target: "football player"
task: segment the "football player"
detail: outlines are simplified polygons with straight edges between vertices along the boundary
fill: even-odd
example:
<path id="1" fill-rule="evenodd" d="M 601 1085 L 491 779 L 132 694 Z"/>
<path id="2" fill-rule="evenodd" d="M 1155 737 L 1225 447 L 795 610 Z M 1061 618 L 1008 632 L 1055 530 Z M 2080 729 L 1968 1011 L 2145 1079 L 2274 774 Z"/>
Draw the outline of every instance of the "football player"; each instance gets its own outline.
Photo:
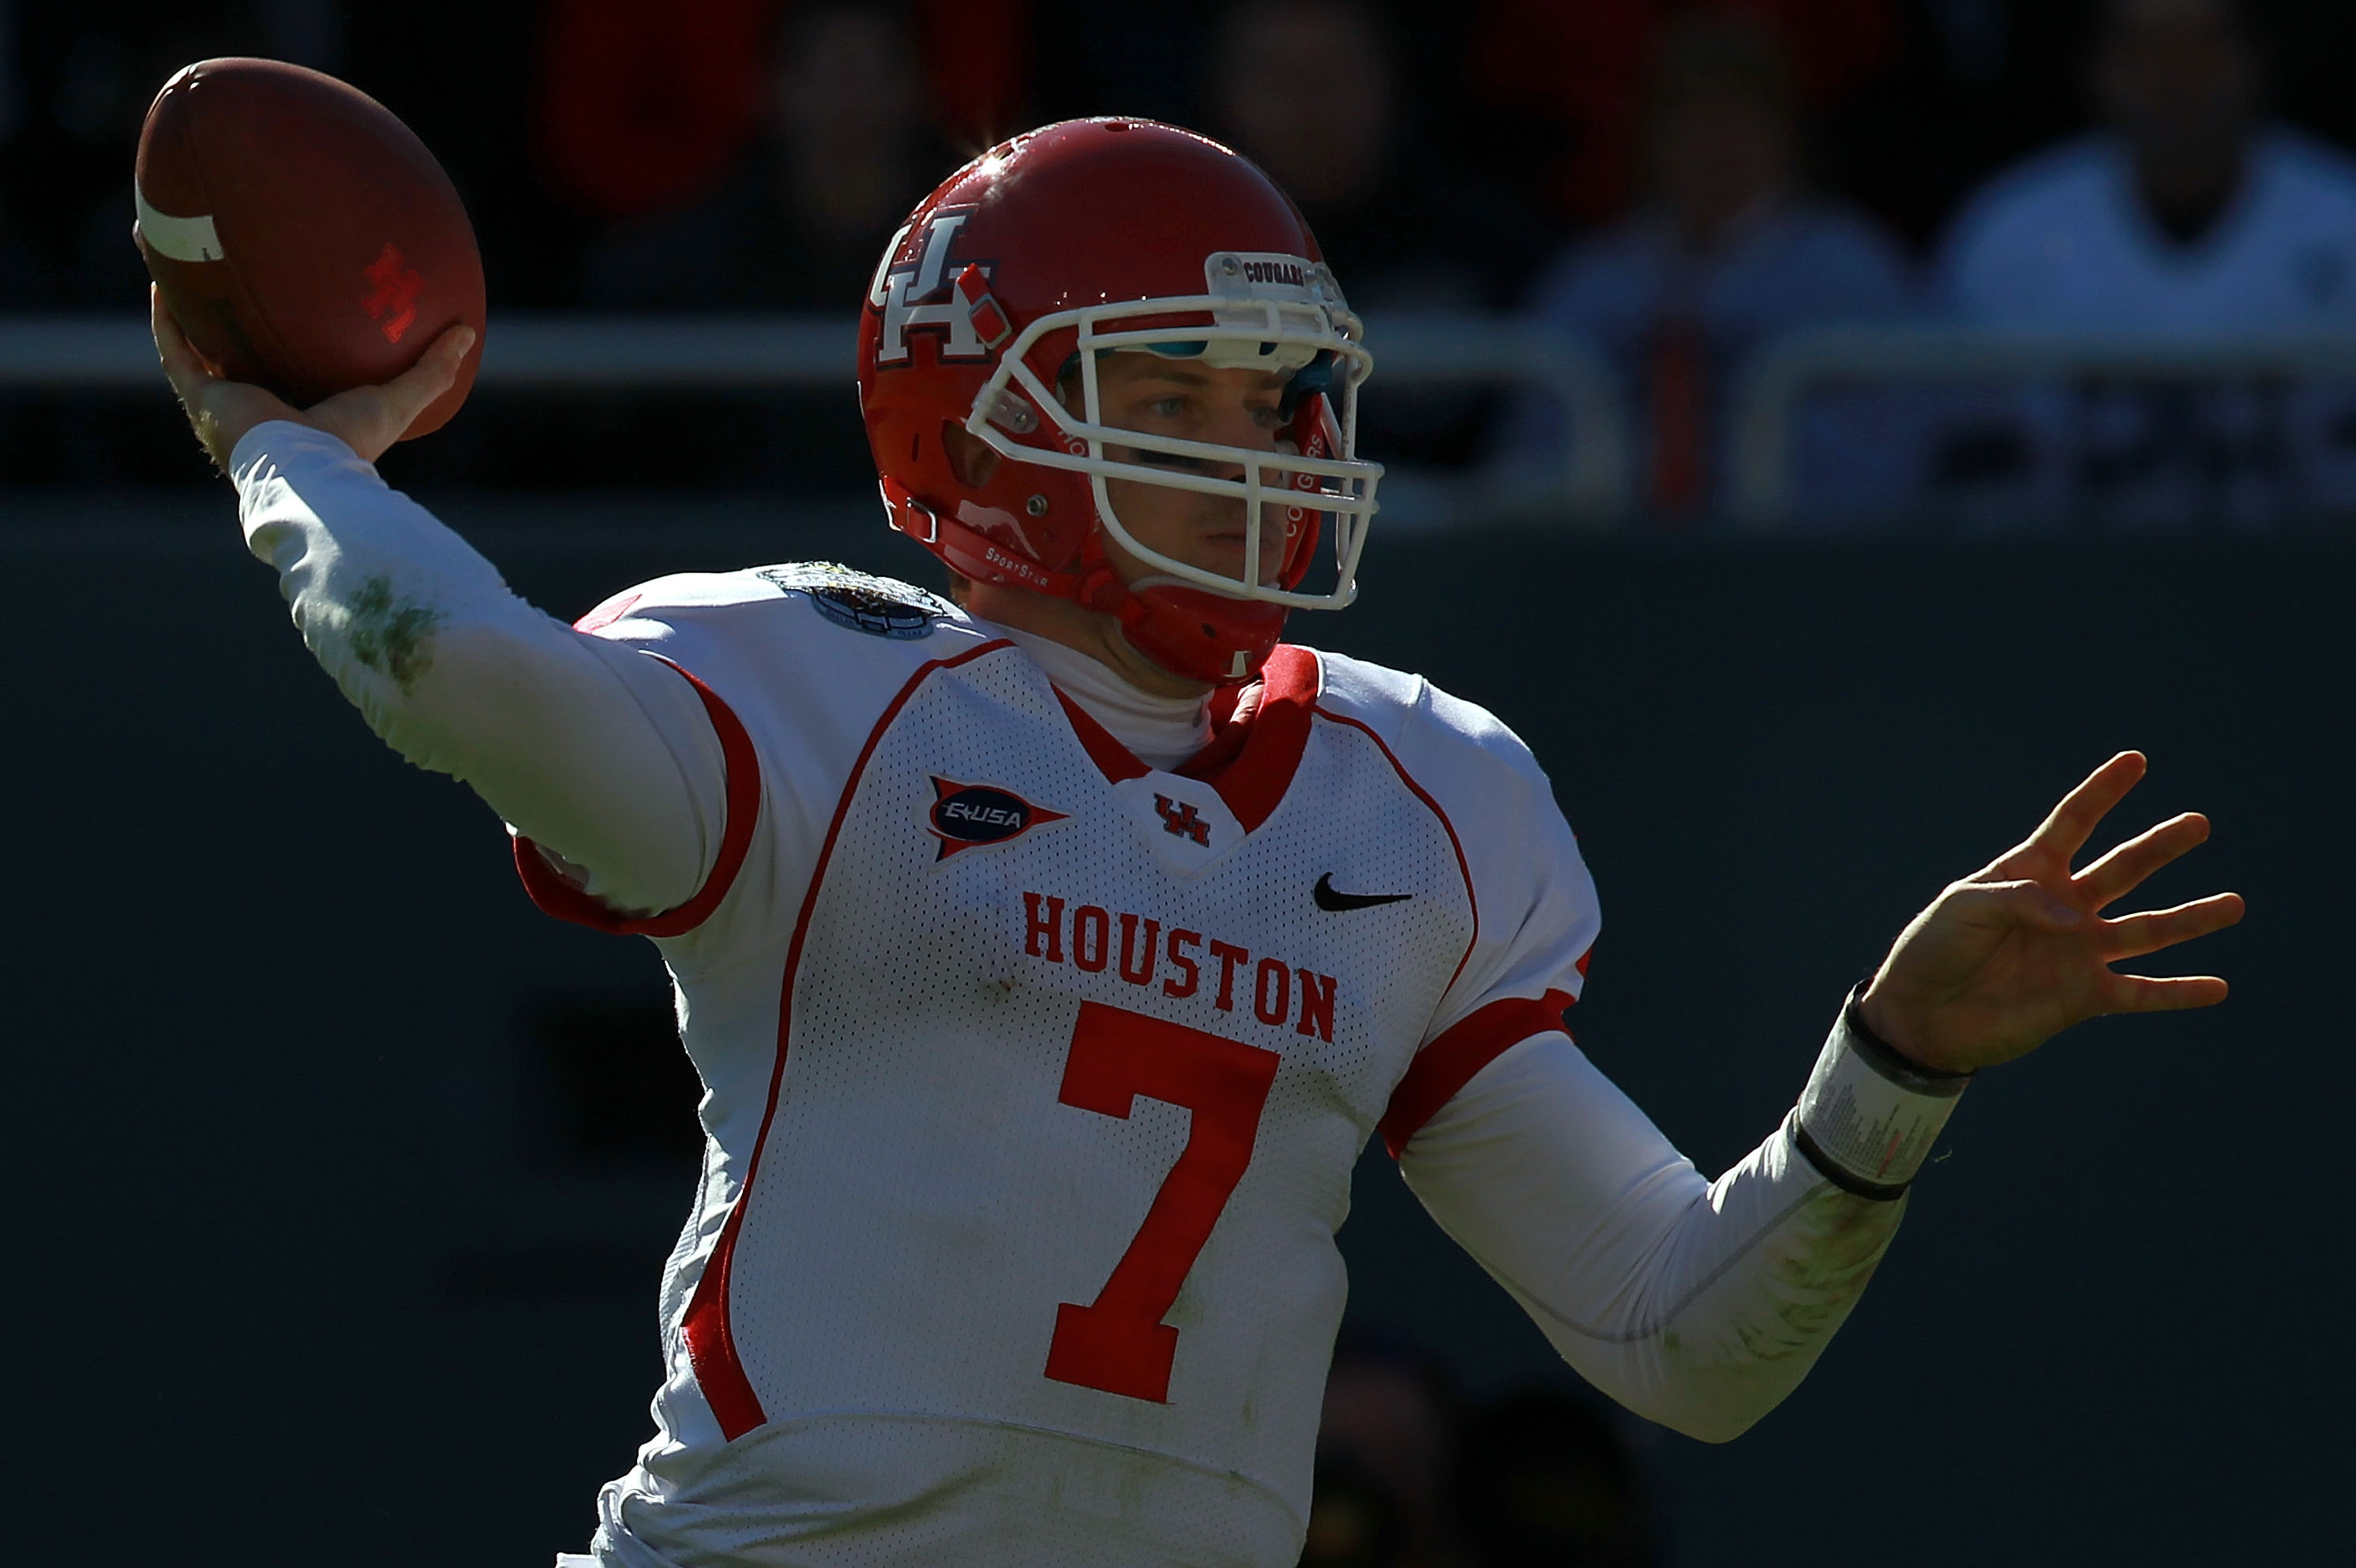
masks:
<path id="1" fill-rule="evenodd" d="M 411 761 L 465 779 L 510 826 L 525 886 L 553 915 L 656 941 L 675 979 L 684 1044 L 703 1080 L 704 1174 L 661 1285 L 667 1373 L 637 1466 L 603 1490 L 591 1560 L 616 1568 L 788 1563 L 1290 1564 L 1301 1551 L 1321 1391 L 1345 1292 L 1335 1240 L 1360 1149 L 1380 1136 L 1421 1200 L 1590 1381 L 1641 1414 L 1710 1442 L 1738 1435 L 1794 1387 L 1851 1309 L 1900 1222 L 1911 1180 L 1972 1075 L 2092 1015 L 2215 1004 L 2222 980 L 2127 978 L 2108 968 L 2237 919 L 2234 896 L 2112 919 L 2101 911 L 2206 836 L 2198 816 L 2168 821 L 2072 873 L 2072 861 L 2145 767 L 2132 753 L 2104 765 L 2018 847 L 1944 891 L 1843 1006 L 1794 1109 L 1734 1169 L 1706 1182 L 1564 1033 L 1599 922 L 1593 888 L 1543 773 L 1503 724 L 1414 676 L 1279 641 L 1288 611 L 1347 604 L 1380 473 L 1353 449 L 1368 346 L 1293 205 L 1250 163 L 1187 131 L 1131 120 L 1052 125 L 991 150 L 941 185 L 889 242 L 862 308 L 860 389 L 890 523 L 947 564 L 957 600 L 828 564 L 788 564 L 644 584 L 567 628 L 509 595 L 493 566 L 370 467 L 454 371 L 464 328 L 398 380 L 299 411 L 209 373 L 158 308 L 158 347 L 202 440 L 237 483 L 249 548 L 276 568 L 308 645 L 379 734 Z"/>

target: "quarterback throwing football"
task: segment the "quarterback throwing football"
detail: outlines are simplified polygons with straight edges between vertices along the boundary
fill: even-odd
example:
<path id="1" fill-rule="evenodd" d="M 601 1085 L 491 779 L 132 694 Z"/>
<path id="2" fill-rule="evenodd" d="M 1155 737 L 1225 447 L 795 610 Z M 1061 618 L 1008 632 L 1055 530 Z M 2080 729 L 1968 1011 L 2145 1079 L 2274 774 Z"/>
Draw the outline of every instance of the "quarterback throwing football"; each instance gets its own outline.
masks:
<path id="1" fill-rule="evenodd" d="M 1843 1009 L 1794 1111 L 1737 1166 L 1708 1183 L 1579 1051 L 1562 1028 L 1599 925 L 1594 890 L 1542 772 L 1501 723 L 1414 676 L 1279 641 L 1288 611 L 1347 604 L 1380 476 L 1352 439 L 1369 351 L 1297 209 L 1248 161 L 1183 130 L 1099 119 L 1052 125 L 991 150 L 942 184 L 891 240 L 864 303 L 860 388 L 890 522 L 947 564 L 957 600 L 829 565 L 785 565 L 648 583 L 568 628 L 510 596 L 494 568 L 370 467 L 448 380 L 469 335 L 457 328 L 407 375 L 301 412 L 209 373 L 158 307 L 158 346 L 201 438 L 236 481 L 250 549 L 276 568 L 308 645 L 379 734 L 411 761 L 465 779 L 509 825 L 530 896 L 565 919 L 654 939 L 671 971 L 708 1136 L 701 1184 L 661 1284 L 667 1364 L 653 1440 L 602 1495 L 591 1558 L 612 1568 L 809 1564 L 1290 1564 L 1301 1549 L 1322 1387 L 1345 1294 L 1335 1235 L 1359 1151 L 1380 1135 L 1423 1202 L 1591 1382 L 1644 1416 L 1713 1442 L 1737 1435 L 1794 1388 L 1853 1306 L 1897 1227 L 1911 1179 L 1971 1074 L 2093 1015 L 2215 1004 L 2222 980 L 2128 978 L 2107 967 L 2232 923 L 2235 896 L 2114 919 L 2100 913 L 2207 833 L 2180 816 L 2072 871 L 2094 825 L 2142 774 L 2134 753 L 2102 767 L 2018 848 L 1941 894 Z M 1320 542 L 1332 545 L 1331 590 L 1306 585 Z"/>

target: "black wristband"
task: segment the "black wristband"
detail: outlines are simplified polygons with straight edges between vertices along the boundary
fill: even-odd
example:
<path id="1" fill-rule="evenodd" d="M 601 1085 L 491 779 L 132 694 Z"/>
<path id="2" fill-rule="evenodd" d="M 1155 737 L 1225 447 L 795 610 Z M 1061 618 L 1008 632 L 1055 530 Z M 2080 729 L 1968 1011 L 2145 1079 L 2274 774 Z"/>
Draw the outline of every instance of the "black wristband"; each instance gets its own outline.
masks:
<path id="1" fill-rule="evenodd" d="M 1817 1173 L 1836 1186 L 1856 1196 L 1877 1201 L 1893 1201 L 1904 1195 L 1912 1182 L 1876 1184 L 1851 1174 L 1827 1156 L 1795 1116 L 1792 1123 L 1794 1144 Z"/>
<path id="2" fill-rule="evenodd" d="M 1949 1096 L 1960 1094 L 1963 1086 L 1975 1075 L 1969 1070 L 1959 1072 L 1922 1067 L 1876 1034 L 1863 1017 L 1861 999 L 1870 983 L 1869 979 L 1855 985 L 1844 1002 L 1840 1021 L 1849 1033 L 1851 1045 L 1861 1058 L 1891 1082 L 1912 1092 Z"/>

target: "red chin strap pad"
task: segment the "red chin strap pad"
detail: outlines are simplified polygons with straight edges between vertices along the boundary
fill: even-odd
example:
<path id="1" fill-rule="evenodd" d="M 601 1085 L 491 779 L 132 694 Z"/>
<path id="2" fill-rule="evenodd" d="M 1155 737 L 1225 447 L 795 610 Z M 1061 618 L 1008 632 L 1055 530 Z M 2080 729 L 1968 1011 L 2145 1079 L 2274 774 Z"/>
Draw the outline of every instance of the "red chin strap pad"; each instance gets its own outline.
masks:
<path id="1" fill-rule="evenodd" d="M 1081 574 L 1053 571 L 1004 547 L 956 518 L 944 516 L 910 496 L 905 488 L 887 477 L 880 484 L 890 526 L 916 542 L 961 575 L 980 582 L 1023 587 L 1055 597 L 1081 598 Z"/>
<path id="2" fill-rule="evenodd" d="M 1261 601 L 1237 600 L 1191 586 L 1164 583 L 1125 593 L 1117 610 L 1126 638 L 1136 650 L 1173 674 L 1217 685 L 1242 682 L 1256 676 L 1280 640 L 1287 607 Z"/>

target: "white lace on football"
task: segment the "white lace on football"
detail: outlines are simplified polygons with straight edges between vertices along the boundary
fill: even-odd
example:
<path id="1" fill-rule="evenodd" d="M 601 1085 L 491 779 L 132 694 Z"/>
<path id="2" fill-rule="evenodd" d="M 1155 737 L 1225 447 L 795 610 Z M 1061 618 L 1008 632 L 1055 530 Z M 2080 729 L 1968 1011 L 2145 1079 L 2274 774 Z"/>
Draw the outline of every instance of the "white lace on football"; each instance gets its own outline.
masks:
<path id="1" fill-rule="evenodd" d="M 1355 458 L 1356 390 L 1371 372 L 1374 361 L 1328 268 L 1298 257 L 1219 252 L 1205 260 L 1206 293 L 1095 306 L 1044 315 L 1028 324 L 1000 355 L 997 371 L 978 394 L 964 427 L 1008 459 L 1088 474 L 1097 510 L 1108 535 L 1158 574 L 1130 585 L 1133 590 L 1173 579 L 1230 596 L 1314 609 L 1341 609 L 1356 597 L 1355 570 L 1373 514 L 1382 465 Z M 1196 359 L 1215 368 L 1262 368 L 1296 373 L 1328 354 L 1333 371 L 1319 436 L 1331 456 L 1314 456 L 1154 435 L 1104 423 L 1098 365 L 1098 353 L 1124 349 Z M 1120 521 L 1106 482 L 1115 478 L 1229 498 L 1242 504 L 1247 521 L 1243 576 L 1225 575 L 1173 558 L 1143 545 Z M 1327 593 L 1300 592 L 1261 579 L 1261 532 L 1280 506 L 1286 527 L 1301 526 L 1310 510 L 1326 513 L 1333 538 L 1336 581 Z M 1024 358 L 1044 337 L 1075 328 L 1080 407 L 1076 414 L 1033 371 Z M 1113 457 L 1109 447 L 1240 469 L 1233 478 Z M 1053 424 L 1064 449 L 1034 447 L 1012 438 L 1033 430 L 1042 416 Z"/>

